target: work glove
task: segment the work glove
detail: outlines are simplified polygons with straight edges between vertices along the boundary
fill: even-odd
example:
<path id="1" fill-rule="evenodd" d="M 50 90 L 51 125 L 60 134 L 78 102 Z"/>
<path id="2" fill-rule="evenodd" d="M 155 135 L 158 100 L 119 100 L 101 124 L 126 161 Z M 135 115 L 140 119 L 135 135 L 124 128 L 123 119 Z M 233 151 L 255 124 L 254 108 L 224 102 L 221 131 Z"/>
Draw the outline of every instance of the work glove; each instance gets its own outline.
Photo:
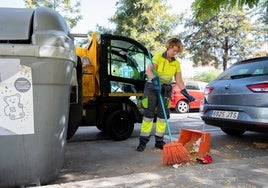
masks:
<path id="1" fill-rule="evenodd" d="M 188 93 L 186 89 L 182 89 L 181 92 L 186 98 L 189 102 L 195 101 L 195 98 Z"/>
<path id="2" fill-rule="evenodd" d="M 154 86 L 154 89 L 158 92 L 162 91 L 161 90 L 161 87 L 159 78 L 160 77 L 156 76 L 151 80 Z"/>

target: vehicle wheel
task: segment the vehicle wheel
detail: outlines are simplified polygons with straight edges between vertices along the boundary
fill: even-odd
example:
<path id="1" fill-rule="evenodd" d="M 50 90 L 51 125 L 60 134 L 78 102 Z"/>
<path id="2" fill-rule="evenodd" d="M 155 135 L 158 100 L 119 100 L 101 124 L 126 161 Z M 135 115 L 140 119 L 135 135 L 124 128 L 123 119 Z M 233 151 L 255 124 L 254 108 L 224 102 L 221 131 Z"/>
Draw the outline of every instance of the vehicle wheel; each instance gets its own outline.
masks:
<path id="1" fill-rule="evenodd" d="M 126 111 L 121 110 L 117 110 L 117 111 L 112 112 L 108 117 L 106 121 L 106 130 L 108 135 L 115 140 L 124 140 L 128 138 L 129 138 L 132 133 L 134 128 L 134 124 L 131 120 L 129 116 Z"/>
<path id="2" fill-rule="evenodd" d="M 221 128 L 222 131 L 227 134 L 233 136 L 239 136 L 243 135 L 245 131 L 243 130 L 234 129 L 226 128 Z"/>
<path id="3" fill-rule="evenodd" d="M 184 113 L 188 112 L 189 108 L 189 104 L 184 100 L 180 100 L 177 104 L 175 110 L 177 113 Z"/>
<path id="4" fill-rule="evenodd" d="M 78 128 L 81 122 L 82 118 L 82 111 L 83 109 L 81 104 L 72 104 L 70 105 L 69 116 L 68 124 L 67 135 L 67 140 L 68 140 L 74 135 Z"/>

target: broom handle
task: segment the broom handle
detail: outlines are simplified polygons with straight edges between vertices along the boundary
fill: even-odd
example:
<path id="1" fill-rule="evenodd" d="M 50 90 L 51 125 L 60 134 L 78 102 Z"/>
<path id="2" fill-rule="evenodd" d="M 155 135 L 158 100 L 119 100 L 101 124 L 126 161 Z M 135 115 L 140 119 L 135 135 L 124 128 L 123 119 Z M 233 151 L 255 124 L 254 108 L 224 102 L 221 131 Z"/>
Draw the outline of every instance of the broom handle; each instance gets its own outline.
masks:
<path id="1" fill-rule="evenodd" d="M 170 139 L 170 141 L 172 141 L 172 137 L 170 128 L 169 123 L 168 121 L 166 112 L 163 100 L 161 93 L 161 91 L 158 91 L 158 93 L 162 109 L 162 110 L 164 114 L 164 116 L 167 128 Z M 154 76 L 157 76 L 156 70 L 155 70 L 151 55 L 151 54 L 148 50 L 148 54 L 151 65 L 152 63 L 152 68 Z"/>

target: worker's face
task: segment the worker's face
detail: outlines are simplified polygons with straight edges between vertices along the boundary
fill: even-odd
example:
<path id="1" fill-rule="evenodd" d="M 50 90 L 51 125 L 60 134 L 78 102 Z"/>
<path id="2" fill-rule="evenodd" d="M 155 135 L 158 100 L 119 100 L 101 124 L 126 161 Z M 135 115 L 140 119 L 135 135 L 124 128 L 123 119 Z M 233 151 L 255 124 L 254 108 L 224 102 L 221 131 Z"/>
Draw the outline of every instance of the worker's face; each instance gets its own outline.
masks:
<path id="1" fill-rule="evenodd" d="M 167 55 L 169 58 L 176 57 L 174 56 L 178 55 L 179 51 L 179 48 L 176 46 L 174 46 L 170 48 L 167 50 Z"/>

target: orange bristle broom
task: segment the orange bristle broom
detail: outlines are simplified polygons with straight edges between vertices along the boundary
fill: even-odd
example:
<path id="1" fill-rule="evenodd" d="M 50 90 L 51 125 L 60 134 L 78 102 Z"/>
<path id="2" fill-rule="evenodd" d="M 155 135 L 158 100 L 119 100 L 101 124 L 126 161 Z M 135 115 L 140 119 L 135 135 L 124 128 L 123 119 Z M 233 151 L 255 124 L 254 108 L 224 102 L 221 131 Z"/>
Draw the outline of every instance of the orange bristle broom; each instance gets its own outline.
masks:
<path id="1" fill-rule="evenodd" d="M 162 159 L 162 164 L 172 165 L 173 164 L 186 163 L 191 161 L 191 157 L 189 153 L 186 148 L 181 144 L 183 143 L 173 142 L 172 139 L 171 131 L 170 129 L 166 114 L 163 101 L 161 94 L 158 96 L 160 97 L 161 105 L 163 109 L 164 114 L 167 128 L 170 139 L 170 143 L 168 143 L 163 146 Z"/>
<path id="2" fill-rule="evenodd" d="M 163 112 L 170 139 L 170 143 L 168 143 L 163 146 L 162 161 L 163 164 L 172 165 L 172 164 L 185 163 L 191 161 L 191 157 L 188 151 L 184 147 L 181 143 L 175 142 L 172 141 L 172 137 L 170 127 L 168 121 L 164 104 L 163 99 L 161 93 L 161 89 L 159 89 L 158 94 Z M 148 54 L 151 64 L 152 64 L 153 72 L 154 76 L 157 76 L 154 66 L 153 62 L 152 61 L 151 54 L 148 50 Z"/>
<path id="3" fill-rule="evenodd" d="M 165 164 L 170 165 L 175 164 L 186 163 L 191 161 L 191 157 L 187 150 L 184 147 L 181 143 L 171 142 L 169 143 L 164 145 L 163 150 L 162 160 L 162 164 Z"/>

